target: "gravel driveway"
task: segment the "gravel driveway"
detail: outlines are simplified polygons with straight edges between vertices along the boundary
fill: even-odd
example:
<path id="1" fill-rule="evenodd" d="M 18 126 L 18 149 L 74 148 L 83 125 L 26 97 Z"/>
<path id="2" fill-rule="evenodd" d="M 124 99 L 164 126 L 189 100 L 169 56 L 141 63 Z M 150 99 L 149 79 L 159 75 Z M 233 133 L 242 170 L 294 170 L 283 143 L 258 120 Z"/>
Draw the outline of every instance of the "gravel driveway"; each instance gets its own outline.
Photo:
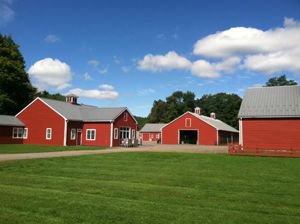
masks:
<path id="1" fill-rule="evenodd" d="M 61 157 L 76 156 L 94 154 L 116 153 L 121 152 L 174 152 L 197 153 L 220 153 L 224 154 L 227 153 L 227 146 L 208 146 L 186 145 L 145 145 L 134 148 L 116 147 L 112 148 L 103 150 L 82 150 L 72 151 L 50 152 L 33 153 L 7 154 L 0 154 L 0 161 L 21 160 L 27 159 L 46 158 Z"/>

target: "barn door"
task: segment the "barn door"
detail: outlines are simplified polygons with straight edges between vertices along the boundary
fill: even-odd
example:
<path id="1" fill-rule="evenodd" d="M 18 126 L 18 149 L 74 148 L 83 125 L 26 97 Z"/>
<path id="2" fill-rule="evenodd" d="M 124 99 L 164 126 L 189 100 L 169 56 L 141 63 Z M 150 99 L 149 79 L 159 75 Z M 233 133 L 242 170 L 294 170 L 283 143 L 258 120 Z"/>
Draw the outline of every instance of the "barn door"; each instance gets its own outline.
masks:
<path id="1" fill-rule="evenodd" d="M 81 145 L 82 143 L 82 129 L 77 129 L 76 144 L 77 145 Z"/>

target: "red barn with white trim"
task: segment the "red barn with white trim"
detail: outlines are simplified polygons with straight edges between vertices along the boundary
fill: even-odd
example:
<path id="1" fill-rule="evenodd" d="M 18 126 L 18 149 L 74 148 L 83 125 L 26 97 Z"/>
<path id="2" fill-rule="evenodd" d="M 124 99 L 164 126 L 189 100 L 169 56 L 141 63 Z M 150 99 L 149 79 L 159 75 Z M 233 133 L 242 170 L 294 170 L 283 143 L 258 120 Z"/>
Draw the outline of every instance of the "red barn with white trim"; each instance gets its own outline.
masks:
<path id="1" fill-rule="evenodd" d="M 243 99 L 239 113 L 240 139 L 240 143 L 244 149 L 272 149 L 279 150 L 300 149 L 300 86 L 278 86 L 276 87 L 265 87 L 251 88 L 247 90 Z"/>
<path id="2" fill-rule="evenodd" d="M 37 98 L 15 116 L 23 122 L 28 131 L 27 135 L 27 139 L 22 139 L 25 144 L 67 145 L 109 146 L 111 147 L 120 145 L 121 141 L 126 138 L 131 139 L 136 139 L 137 123 L 134 117 L 126 107 L 112 108 L 100 108 L 93 106 L 81 105 L 77 104 L 77 96 L 71 95 L 67 97 L 67 102 L 41 98 Z"/>
<path id="3" fill-rule="evenodd" d="M 17 118 L 13 116 L 5 115 L 0 115 L 0 144 L 22 144 L 24 138 L 27 138 L 27 130 L 28 129 L 24 128 L 24 124 Z"/>
<path id="4" fill-rule="evenodd" d="M 210 117 L 205 116 L 200 114 L 200 108 L 196 108 L 195 113 L 187 112 L 169 123 L 162 128 L 162 144 L 186 144 L 209 145 L 216 145 L 225 144 L 236 141 L 238 137 L 238 130 L 215 118 L 215 114 L 213 112 Z"/>
<path id="5" fill-rule="evenodd" d="M 161 137 L 161 128 L 165 125 L 167 124 L 163 123 L 146 123 L 142 129 L 140 130 L 140 134 L 143 142 L 156 142 L 160 141 Z"/>

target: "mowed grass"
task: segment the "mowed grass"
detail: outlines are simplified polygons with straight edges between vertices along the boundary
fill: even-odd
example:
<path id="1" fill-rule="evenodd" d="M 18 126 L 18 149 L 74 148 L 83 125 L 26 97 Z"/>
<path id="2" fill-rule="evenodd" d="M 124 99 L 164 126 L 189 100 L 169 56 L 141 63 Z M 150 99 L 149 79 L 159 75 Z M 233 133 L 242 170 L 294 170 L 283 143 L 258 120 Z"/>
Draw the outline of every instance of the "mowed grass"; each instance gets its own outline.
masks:
<path id="1" fill-rule="evenodd" d="M 0 144 L 0 154 L 19 153 L 26 153 L 45 152 L 65 151 L 80 150 L 94 150 L 105 149 L 105 147 L 91 146 L 57 146 L 37 145 L 17 144 Z"/>
<path id="2" fill-rule="evenodd" d="M 247 157 L 205 154 L 165 153 L 114 153 L 109 154 L 62 158 L 42 159 L 0 163 L 0 223 L 96 223 L 226 223 L 230 224 L 253 223 L 300 223 L 300 159 Z"/>

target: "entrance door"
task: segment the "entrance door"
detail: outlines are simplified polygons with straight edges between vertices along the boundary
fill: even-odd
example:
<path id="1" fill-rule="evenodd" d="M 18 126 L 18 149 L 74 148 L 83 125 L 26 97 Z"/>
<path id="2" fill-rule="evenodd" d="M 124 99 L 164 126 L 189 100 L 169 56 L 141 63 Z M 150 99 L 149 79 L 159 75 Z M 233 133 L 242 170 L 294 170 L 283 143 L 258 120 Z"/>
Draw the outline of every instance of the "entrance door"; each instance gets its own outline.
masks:
<path id="1" fill-rule="evenodd" d="M 196 130 L 180 130 L 180 133 L 179 144 L 197 144 L 198 142 L 198 131 Z"/>
<path id="2" fill-rule="evenodd" d="M 77 129 L 76 144 L 77 145 L 81 145 L 82 143 L 82 129 Z"/>
<path id="3" fill-rule="evenodd" d="M 130 128 L 128 127 L 120 127 L 120 141 L 122 142 L 123 139 L 129 139 L 130 137 Z"/>

